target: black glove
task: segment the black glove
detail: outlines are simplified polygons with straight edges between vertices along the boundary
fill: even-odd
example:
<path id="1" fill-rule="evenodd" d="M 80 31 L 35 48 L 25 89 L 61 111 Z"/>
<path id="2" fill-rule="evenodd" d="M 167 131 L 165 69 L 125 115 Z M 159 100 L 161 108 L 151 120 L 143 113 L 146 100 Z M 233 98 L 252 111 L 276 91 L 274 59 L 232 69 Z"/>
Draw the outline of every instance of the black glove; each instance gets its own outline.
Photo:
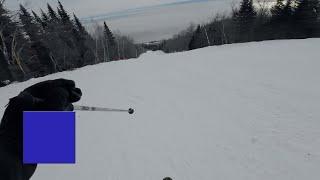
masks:
<path id="1" fill-rule="evenodd" d="M 0 179 L 13 180 L 26 180 L 30 178 L 35 171 L 36 165 L 23 165 L 22 160 L 22 142 L 23 138 L 22 135 L 23 127 L 22 125 L 23 111 L 72 111 L 73 107 L 72 103 L 80 100 L 82 93 L 80 89 L 76 87 L 74 81 L 63 79 L 58 79 L 56 80 L 51 80 L 38 83 L 22 91 L 18 96 L 11 98 L 3 116 L 0 126 Z"/>
<path id="2" fill-rule="evenodd" d="M 71 80 L 61 79 L 46 81 L 34 85 L 24 90 L 20 95 L 27 96 L 32 96 L 33 100 L 34 107 L 36 110 L 53 111 L 72 111 L 73 109 L 72 103 L 80 100 L 82 93 L 80 89 L 75 87 L 75 83 Z"/>

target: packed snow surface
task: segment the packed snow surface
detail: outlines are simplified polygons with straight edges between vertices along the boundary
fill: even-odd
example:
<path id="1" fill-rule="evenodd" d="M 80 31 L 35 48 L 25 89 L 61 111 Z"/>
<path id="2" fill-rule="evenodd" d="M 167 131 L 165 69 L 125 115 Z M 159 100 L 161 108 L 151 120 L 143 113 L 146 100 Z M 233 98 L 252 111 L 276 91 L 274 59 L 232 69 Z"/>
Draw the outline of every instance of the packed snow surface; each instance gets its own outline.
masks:
<path id="1" fill-rule="evenodd" d="M 89 105 L 116 108 L 135 108 L 136 114 L 101 112 L 77 112 L 77 163 L 73 165 L 40 165 L 32 180 L 160 180 L 167 176 L 177 180 L 318 180 L 320 176 L 320 68 L 319 49 L 320 39 L 257 42 L 210 47 L 182 53 L 166 54 L 159 52 L 149 52 L 136 59 L 101 64 L 85 67 L 75 71 L 60 73 L 22 83 L 17 83 L 0 89 L 1 114 L 8 99 L 30 85 L 43 80 L 61 78 L 73 79 L 82 90 L 84 95 L 78 105 Z"/>

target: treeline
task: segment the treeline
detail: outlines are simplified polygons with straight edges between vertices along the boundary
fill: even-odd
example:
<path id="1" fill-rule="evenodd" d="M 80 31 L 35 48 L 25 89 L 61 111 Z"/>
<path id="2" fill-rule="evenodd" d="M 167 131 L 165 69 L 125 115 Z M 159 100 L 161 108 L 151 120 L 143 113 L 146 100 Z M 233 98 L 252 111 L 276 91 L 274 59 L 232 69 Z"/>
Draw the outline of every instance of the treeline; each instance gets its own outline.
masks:
<path id="1" fill-rule="evenodd" d="M 168 53 L 173 52 L 190 50 L 209 46 L 236 43 L 267 40 L 284 39 L 298 39 L 305 38 L 320 37 L 320 5 L 319 0 L 277 0 L 275 4 L 270 8 L 264 1 L 257 1 L 255 7 L 253 1 L 254 0 L 242 0 L 238 8 L 233 8 L 232 14 L 228 16 L 224 15 L 218 15 L 211 21 L 205 25 L 192 26 L 170 39 L 163 41 L 160 46 L 160 49 Z"/>
<path id="2" fill-rule="evenodd" d="M 119 33 L 112 33 L 111 31 L 105 22 L 104 21 L 103 26 L 97 25 L 94 28 L 94 32 L 93 30 L 92 34 L 95 40 L 95 53 L 98 58 L 99 56 L 101 60 L 105 61 L 120 60 L 132 58 L 137 58 L 138 56 L 146 51 L 142 46 L 142 45 L 135 44 L 133 39 L 127 36 L 123 35 Z"/>
<path id="3" fill-rule="evenodd" d="M 89 34 L 76 15 L 70 15 L 59 1 L 57 9 L 55 11 L 48 3 L 46 12 L 42 10 L 39 14 L 33 11 L 30 12 L 21 4 L 19 14 L 13 14 L 4 7 L 4 0 L 0 0 L 0 82 L 0 86 L 4 85 L 3 82 L 22 81 L 34 77 L 42 76 L 53 73 L 72 69 L 98 63 L 138 57 L 145 50 L 137 45 L 129 37 L 118 35 L 114 35 L 107 25 L 96 27 L 102 29 L 101 33 L 97 35 L 93 35 Z"/>

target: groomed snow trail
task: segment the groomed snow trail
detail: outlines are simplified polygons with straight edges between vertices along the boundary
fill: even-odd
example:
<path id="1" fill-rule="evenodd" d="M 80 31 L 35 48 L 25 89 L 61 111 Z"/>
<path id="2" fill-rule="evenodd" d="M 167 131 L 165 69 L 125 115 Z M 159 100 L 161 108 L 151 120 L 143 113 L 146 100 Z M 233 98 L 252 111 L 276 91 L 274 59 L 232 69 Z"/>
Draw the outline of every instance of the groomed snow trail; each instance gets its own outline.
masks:
<path id="1" fill-rule="evenodd" d="M 320 79 L 319 39 L 258 42 L 210 47 L 182 53 L 166 54 L 159 52 L 148 52 L 138 59 L 108 63 L 85 67 L 75 71 L 60 73 L 0 88 L 0 104 L 2 112 L 8 99 L 31 84 L 44 80 L 64 77 L 75 80 L 78 86 L 82 88 L 84 95 L 79 105 L 90 105 L 117 108 L 135 108 L 136 112 L 133 116 L 123 113 L 87 112 L 77 112 L 77 165 L 40 165 L 33 180 L 160 180 L 164 177 L 169 176 L 176 180 L 304 180 L 317 180 L 320 176 Z"/>

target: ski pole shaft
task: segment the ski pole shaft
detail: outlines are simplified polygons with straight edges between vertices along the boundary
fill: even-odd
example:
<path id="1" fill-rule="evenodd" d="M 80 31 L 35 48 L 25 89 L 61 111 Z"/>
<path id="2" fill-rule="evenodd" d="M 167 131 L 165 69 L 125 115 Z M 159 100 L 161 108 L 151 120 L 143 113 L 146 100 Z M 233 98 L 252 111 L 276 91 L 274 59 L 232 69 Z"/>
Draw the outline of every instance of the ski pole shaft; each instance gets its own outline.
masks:
<path id="1" fill-rule="evenodd" d="M 111 112 L 128 112 L 129 114 L 133 114 L 134 112 L 135 111 L 131 108 L 127 110 L 121 109 L 106 108 L 102 107 L 96 107 L 86 106 L 82 106 L 74 105 L 74 110 L 79 111 L 96 111 Z"/>

